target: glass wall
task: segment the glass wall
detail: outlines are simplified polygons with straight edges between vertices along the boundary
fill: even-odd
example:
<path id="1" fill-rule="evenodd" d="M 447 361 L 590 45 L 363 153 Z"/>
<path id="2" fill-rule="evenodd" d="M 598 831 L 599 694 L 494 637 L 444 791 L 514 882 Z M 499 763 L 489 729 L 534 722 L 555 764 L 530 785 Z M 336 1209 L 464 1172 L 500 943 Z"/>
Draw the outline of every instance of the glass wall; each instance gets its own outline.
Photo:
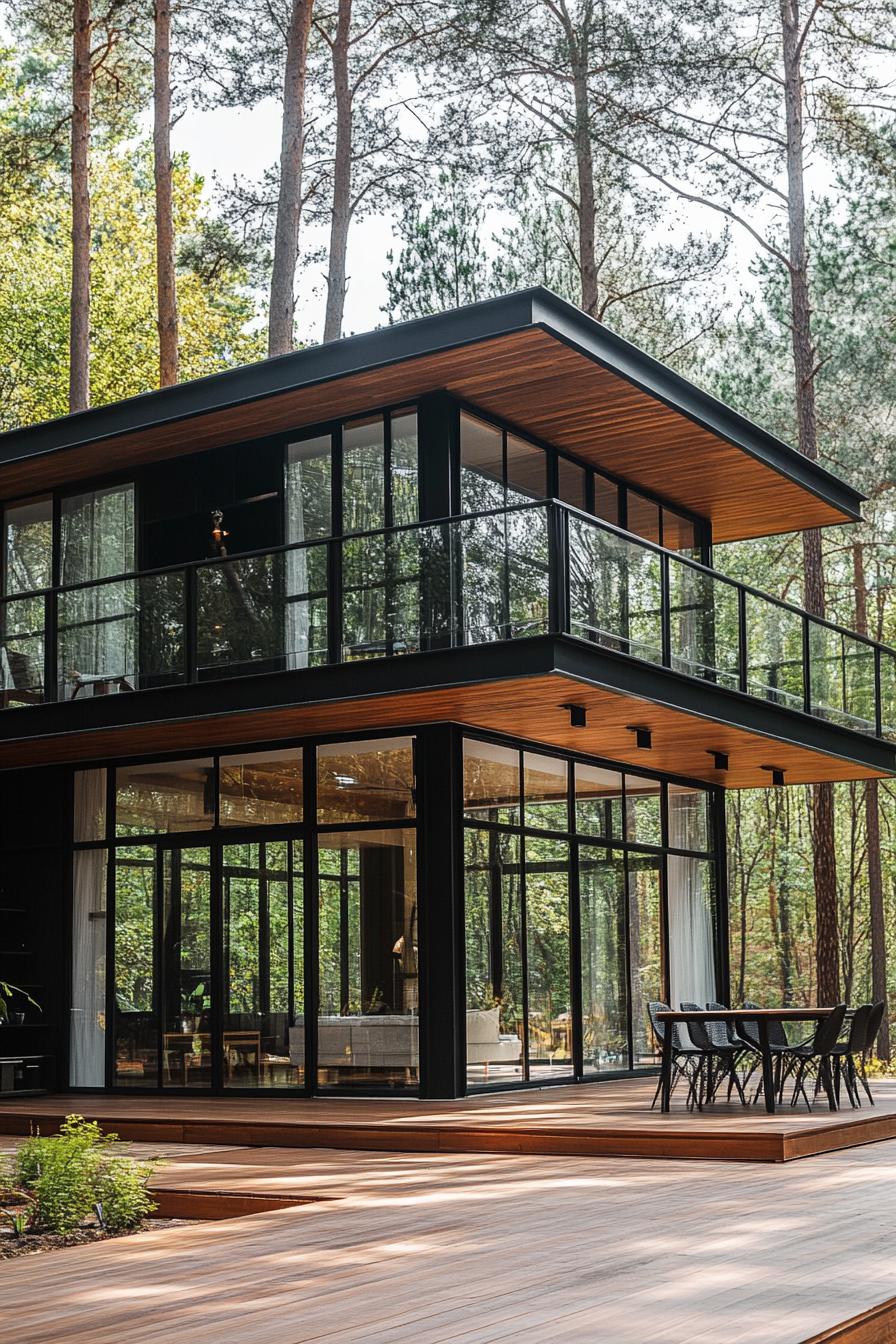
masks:
<path id="1" fill-rule="evenodd" d="M 403 828 L 326 831 L 318 836 L 319 901 L 318 910 L 320 972 L 317 1035 L 318 1086 L 338 1085 L 372 1087 L 417 1084 L 419 1068 L 417 889 L 415 831 Z"/>
<path id="2" fill-rule="evenodd" d="M 419 1086 L 421 973 L 418 824 L 434 832 L 447 823 L 439 811 L 420 818 L 416 758 L 428 748 L 425 729 L 420 738 L 396 735 L 216 753 L 182 760 L 146 761 L 74 772 L 70 1054 L 72 1085 L 215 1092 L 296 1089 L 409 1090 Z M 468 1084 L 473 1087 L 594 1077 L 656 1064 L 646 1005 L 651 999 L 706 1001 L 717 996 L 713 791 L 522 743 L 463 736 L 463 823 L 465 938 L 465 1033 Z"/>
<path id="3" fill-rule="evenodd" d="M 708 557 L 706 526 L 689 516 L 552 449 L 546 449 L 503 428 L 466 411 L 460 411 L 460 513 L 472 513 L 508 507 L 551 496 L 657 544 L 704 562 Z"/>
<path id="4" fill-rule="evenodd" d="M 716 995 L 714 901 L 709 792 L 697 786 L 685 786 L 597 764 L 465 737 L 464 764 L 467 1077 L 470 1087 L 582 1075 L 587 1077 L 656 1064 L 658 1052 L 649 1027 L 647 1003 L 671 993 L 674 1000 L 708 1001 Z"/>
<path id="5" fill-rule="evenodd" d="M 0 703 L 5 707 L 42 702 L 44 695 L 45 628 L 44 597 L 33 595 L 53 585 L 53 500 L 49 495 L 7 506 L 4 511 L 3 597 L 14 595 L 14 600 L 3 602 L 0 608 Z"/>
<path id="6" fill-rule="evenodd" d="M 317 1056 L 316 1086 L 415 1087 L 419 1074 L 415 741 L 409 737 L 388 737 L 133 764 L 75 772 L 73 823 L 71 1085 L 184 1090 L 252 1090 L 303 1087 L 312 1050 Z M 306 1038 L 308 911 L 314 905 L 318 944 L 313 1039 Z M 111 937 L 111 964 L 107 971 L 106 948 Z"/>

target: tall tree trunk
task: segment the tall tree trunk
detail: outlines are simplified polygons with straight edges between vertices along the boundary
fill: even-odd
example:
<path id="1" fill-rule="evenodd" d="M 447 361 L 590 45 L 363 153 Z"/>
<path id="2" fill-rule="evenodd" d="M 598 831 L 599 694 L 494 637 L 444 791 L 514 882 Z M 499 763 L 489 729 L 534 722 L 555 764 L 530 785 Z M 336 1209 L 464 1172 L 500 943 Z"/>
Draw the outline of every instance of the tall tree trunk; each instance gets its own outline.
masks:
<path id="1" fill-rule="evenodd" d="M 154 124 L 153 128 L 157 291 L 159 350 L 159 386 L 173 385 L 178 379 L 178 318 L 175 263 L 175 238 L 173 213 L 172 166 L 170 137 L 171 121 L 170 48 L 171 38 L 171 0 L 154 0 Z"/>
<path id="2" fill-rule="evenodd" d="M 578 257 L 581 293 L 580 307 L 591 316 L 597 315 L 599 303 L 595 241 L 595 197 L 593 152 L 588 84 L 589 51 L 587 18 L 582 20 L 578 32 L 564 0 L 560 0 L 557 16 L 563 28 L 572 76 L 575 118 L 574 141 L 578 187 Z"/>
<path id="3" fill-rule="evenodd" d="M 875 1002 L 882 1001 L 888 1005 L 886 928 L 883 885 L 878 780 L 872 779 L 865 782 L 864 793 L 871 943 L 871 984 L 872 998 Z M 867 588 L 864 566 L 864 547 L 861 541 L 855 540 L 852 546 L 855 599 L 856 632 L 868 635 Z M 889 1060 L 891 1052 L 889 1020 L 889 1006 L 886 1007 L 875 1049 L 879 1059 Z"/>
<path id="4" fill-rule="evenodd" d="M 323 342 L 339 339 L 342 334 L 347 278 L 347 251 L 351 212 L 352 166 L 352 96 L 349 84 L 348 56 L 353 0 L 339 0 L 336 31 L 332 49 L 332 62 L 336 118 L 333 194 L 327 281 L 327 299 Z"/>
<path id="5" fill-rule="evenodd" d="M 89 161 L 92 85 L 93 78 L 91 53 L 92 29 L 90 0 L 73 0 L 72 128 L 71 133 L 71 191 L 72 199 L 70 325 L 69 411 L 85 410 L 90 404 L 89 360 L 90 356 L 90 261 L 91 239 Z"/>
<path id="6" fill-rule="evenodd" d="M 799 450 L 814 462 L 818 457 L 815 382 L 816 361 L 812 333 L 806 230 L 803 140 L 804 89 L 802 80 L 799 0 L 780 0 L 783 52 L 790 279 L 792 350 L 794 363 L 796 412 Z M 816 917 L 817 994 L 821 1003 L 837 1003 L 840 995 L 840 968 L 837 909 L 837 882 L 834 825 L 833 785 L 827 782 L 812 787 L 812 823 Z M 812 529 L 803 533 L 804 606 L 812 615 L 825 616 L 825 593 L 820 530 Z"/>
<path id="7" fill-rule="evenodd" d="M 274 356 L 290 352 L 294 345 L 295 282 L 301 209 L 302 164 L 304 143 L 304 108 L 308 45 L 314 0 L 292 0 L 287 39 L 284 83 L 279 187 L 270 296 L 268 343 L 268 356 Z"/>

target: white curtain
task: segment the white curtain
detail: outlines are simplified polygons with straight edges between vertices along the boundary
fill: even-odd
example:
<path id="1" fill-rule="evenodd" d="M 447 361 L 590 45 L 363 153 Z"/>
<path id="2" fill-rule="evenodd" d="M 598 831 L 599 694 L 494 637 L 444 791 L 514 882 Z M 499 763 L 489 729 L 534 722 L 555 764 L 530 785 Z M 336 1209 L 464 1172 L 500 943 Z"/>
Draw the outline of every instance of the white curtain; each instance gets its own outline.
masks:
<path id="1" fill-rule="evenodd" d="M 714 999 L 716 992 L 710 883 L 711 867 L 709 861 L 670 853 L 667 860 L 668 885 L 669 967 L 672 1006 L 677 1009 L 681 1001 L 703 1004 Z M 703 794 L 675 790 L 669 787 L 669 843 L 673 848 L 702 849 L 704 844 L 696 834 L 698 809 L 706 807 Z"/>
<path id="2" fill-rule="evenodd" d="M 103 849 L 85 849 L 74 852 L 72 918 L 72 996 L 70 1026 L 70 1083 L 74 1086 L 103 1086 L 105 1082 L 106 893 L 107 851 Z M 102 839 L 104 835 L 106 770 L 95 769 L 76 773 L 74 796 L 74 837 L 81 841 Z"/>
<path id="3" fill-rule="evenodd" d="M 136 641 L 137 621 L 135 584 L 133 580 L 100 584 L 102 578 L 131 571 L 135 565 L 134 488 L 130 483 L 67 498 L 62 505 L 60 540 L 60 567 L 63 584 L 95 581 L 96 586 L 76 589 L 61 596 L 59 606 L 60 670 L 66 697 L 77 689 L 80 695 L 91 694 L 96 682 L 123 676 L 136 685 Z"/>
<path id="4" fill-rule="evenodd" d="M 72 954 L 72 996 L 70 1042 L 70 1083 L 74 1086 L 103 1086 L 105 1082 L 105 1026 L 106 942 L 106 850 L 79 850 L 74 855 Z"/>

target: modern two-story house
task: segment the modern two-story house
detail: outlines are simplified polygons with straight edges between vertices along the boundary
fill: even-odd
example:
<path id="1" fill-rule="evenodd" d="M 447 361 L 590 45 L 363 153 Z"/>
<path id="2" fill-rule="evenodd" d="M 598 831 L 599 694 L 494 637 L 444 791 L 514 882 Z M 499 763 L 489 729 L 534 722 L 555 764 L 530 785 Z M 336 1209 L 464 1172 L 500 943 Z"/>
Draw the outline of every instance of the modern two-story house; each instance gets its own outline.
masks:
<path id="1" fill-rule="evenodd" d="M 647 1001 L 728 999 L 725 789 L 887 776 L 896 772 L 896 653 L 714 572 L 713 543 L 857 520 L 862 497 L 840 480 L 546 291 L 537 289 L 285 356 L 0 436 L 3 554 L 0 632 L 0 977 L 23 987 L 41 1006 L 1 1029 L 7 1049 L 53 1057 L 58 1087 L 195 1093 L 417 1092 L 423 1096 L 617 1076 L 655 1064 Z"/>

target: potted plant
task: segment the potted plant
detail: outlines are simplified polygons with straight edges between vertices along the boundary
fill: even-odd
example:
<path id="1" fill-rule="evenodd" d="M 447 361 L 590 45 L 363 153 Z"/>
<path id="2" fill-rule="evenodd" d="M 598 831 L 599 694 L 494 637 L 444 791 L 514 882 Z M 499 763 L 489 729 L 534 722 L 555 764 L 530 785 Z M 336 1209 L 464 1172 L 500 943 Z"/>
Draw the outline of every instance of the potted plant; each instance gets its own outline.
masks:
<path id="1" fill-rule="evenodd" d="M 10 1014 L 10 1008 L 14 995 L 19 994 L 30 1004 L 40 1012 L 41 1008 L 39 1004 L 27 991 L 6 981 L 0 980 L 0 1025 L 8 1024 L 12 1018 L 16 1025 L 21 1025 L 24 1021 L 24 1012 L 18 1012 L 14 1014 Z"/>

